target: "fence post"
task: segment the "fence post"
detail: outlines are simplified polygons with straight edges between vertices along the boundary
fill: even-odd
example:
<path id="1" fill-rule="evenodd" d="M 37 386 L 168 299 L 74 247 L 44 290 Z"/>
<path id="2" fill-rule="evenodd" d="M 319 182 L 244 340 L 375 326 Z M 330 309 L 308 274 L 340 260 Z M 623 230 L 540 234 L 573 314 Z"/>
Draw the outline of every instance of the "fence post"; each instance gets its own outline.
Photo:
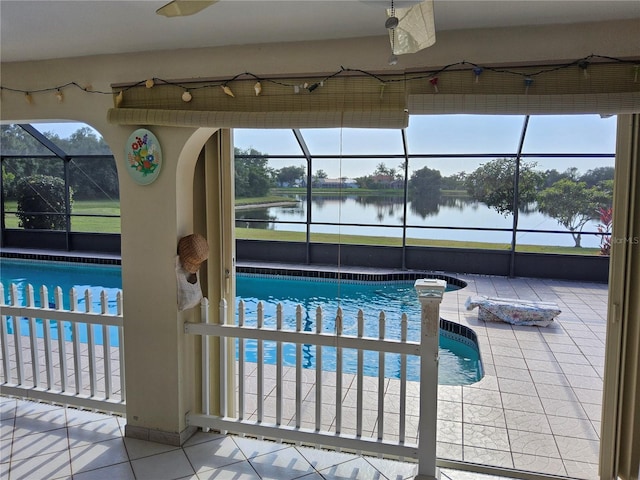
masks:
<path id="1" fill-rule="evenodd" d="M 205 335 L 201 336 L 202 360 L 201 383 L 202 393 L 202 412 L 206 415 L 210 415 L 210 357 L 209 338 Z M 201 314 L 201 323 L 209 323 L 209 302 L 207 297 L 203 297 L 200 302 Z"/>
<path id="2" fill-rule="evenodd" d="M 438 386 L 439 324 L 440 319 L 439 310 L 446 284 L 445 280 L 431 279 L 417 279 L 414 285 L 421 305 L 420 377 L 420 412 L 419 435 L 418 470 L 415 480 L 434 480 L 440 478 L 436 463 L 437 409 Z"/>

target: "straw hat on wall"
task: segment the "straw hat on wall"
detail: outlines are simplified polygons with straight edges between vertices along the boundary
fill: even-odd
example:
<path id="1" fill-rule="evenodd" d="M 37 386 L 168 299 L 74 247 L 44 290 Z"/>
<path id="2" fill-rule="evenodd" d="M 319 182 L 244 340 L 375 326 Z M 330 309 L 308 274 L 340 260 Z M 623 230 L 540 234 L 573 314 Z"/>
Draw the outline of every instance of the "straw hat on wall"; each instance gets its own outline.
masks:
<path id="1" fill-rule="evenodd" d="M 196 273 L 199 269 L 201 265 L 208 257 L 208 245 L 206 240 L 201 234 L 191 234 L 180 239 L 178 245 L 178 253 L 183 269 L 190 273 Z"/>

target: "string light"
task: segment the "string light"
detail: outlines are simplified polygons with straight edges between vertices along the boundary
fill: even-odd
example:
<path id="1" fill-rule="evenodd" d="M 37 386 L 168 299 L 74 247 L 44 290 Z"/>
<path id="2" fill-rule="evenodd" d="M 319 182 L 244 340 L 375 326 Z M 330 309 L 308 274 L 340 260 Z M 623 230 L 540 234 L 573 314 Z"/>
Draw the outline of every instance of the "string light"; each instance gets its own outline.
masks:
<path id="1" fill-rule="evenodd" d="M 439 81 L 438 77 L 434 77 L 429 80 L 429 82 L 433 87 L 435 93 L 437 93 L 439 92 L 438 87 L 438 81 Z"/>
<path id="2" fill-rule="evenodd" d="M 582 60 L 578 62 L 578 66 L 583 72 L 584 78 L 587 79 L 589 78 L 589 75 L 587 70 L 589 66 L 589 62 L 586 60 Z"/>
<path id="3" fill-rule="evenodd" d="M 525 94 L 529 94 L 528 93 L 530 87 L 533 83 L 533 79 L 529 77 L 528 77 L 524 79 L 525 89 Z"/>
<path id="4" fill-rule="evenodd" d="M 521 70 L 483 66 L 467 61 L 456 62 L 434 70 L 427 70 L 420 72 L 414 72 L 409 76 L 395 72 L 389 72 L 389 76 L 394 74 L 396 78 L 385 78 L 381 75 L 368 72 L 364 70 L 341 67 L 339 70 L 319 81 L 301 84 L 284 82 L 277 79 L 263 78 L 249 72 L 240 73 L 227 80 L 223 80 L 207 82 L 196 82 L 185 84 L 154 78 L 149 78 L 127 86 L 119 90 L 115 98 L 115 106 L 119 107 L 124 100 L 124 96 L 128 90 L 144 85 L 147 89 L 162 86 L 171 86 L 181 88 L 181 100 L 187 103 L 193 98 L 191 92 L 198 89 L 220 86 L 226 95 L 236 97 L 227 84 L 244 76 L 253 77 L 256 81 L 254 88 L 255 96 L 261 96 L 264 82 L 291 88 L 296 95 L 305 90 L 310 93 L 323 86 L 325 82 L 344 73 L 356 73 L 376 79 L 381 83 L 381 99 L 384 91 L 384 85 L 393 83 L 418 81 L 428 79 L 436 94 L 438 90 L 438 77 L 445 72 L 450 70 L 459 71 L 466 68 L 472 71 L 475 83 L 479 83 L 479 77 L 486 71 L 523 78 L 527 94 L 532 85 L 535 77 L 560 70 L 577 66 L 581 69 L 585 78 L 589 78 L 588 69 L 594 64 L 590 61 L 594 59 L 602 60 L 602 63 L 620 63 L 632 65 L 633 82 L 637 83 L 640 78 L 640 65 L 637 60 L 626 60 L 613 57 L 597 55 L 590 55 L 586 57 L 567 63 L 545 67 L 537 71 L 529 71 L 524 74 Z M 116 92 L 94 90 L 91 85 L 82 86 L 76 82 L 70 82 L 65 84 L 37 90 L 28 90 L 4 86 L 0 85 L 0 91 L 23 93 L 26 103 L 33 104 L 33 95 L 52 91 L 59 102 L 63 102 L 64 98 L 63 90 L 67 88 L 77 88 L 87 93 L 113 96 Z M 201 83 L 195 87 L 192 83 Z"/>
<path id="5" fill-rule="evenodd" d="M 478 84 L 480 75 L 483 73 L 484 69 L 481 67 L 475 67 L 474 66 L 473 71 L 475 78 L 475 83 Z"/>

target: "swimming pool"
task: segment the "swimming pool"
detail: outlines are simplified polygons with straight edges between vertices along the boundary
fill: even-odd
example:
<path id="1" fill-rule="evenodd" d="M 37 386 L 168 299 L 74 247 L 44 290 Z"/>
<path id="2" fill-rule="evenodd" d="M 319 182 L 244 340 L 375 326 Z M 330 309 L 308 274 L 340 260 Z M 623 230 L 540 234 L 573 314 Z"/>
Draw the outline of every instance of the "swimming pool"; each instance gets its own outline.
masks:
<path id="1" fill-rule="evenodd" d="M 357 309 L 365 307 L 365 336 L 378 337 L 378 313 L 384 310 L 386 317 L 385 337 L 399 339 L 401 315 L 406 312 L 408 319 L 408 339 L 416 341 L 420 333 L 420 305 L 411 280 L 366 282 L 360 281 L 311 279 L 304 277 L 268 276 L 256 274 L 237 274 L 236 297 L 245 301 L 246 325 L 255 324 L 258 300 L 263 302 L 266 328 L 275 327 L 277 305 L 282 303 L 285 319 L 284 328 L 295 329 L 295 308 L 299 303 L 303 308 L 303 330 L 315 330 L 315 310 L 321 305 L 324 312 L 323 331 L 334 332 L 334 320 L 338 305 L 343 311 L 344 335 L 356 335 Z M 35 286 L 46 285 L 52 298 L 54 286 L 61 286 L 65 294 L 74 286 L 80 293 L 89 288 L 96 303 L 99 299 L 101 289 L 109 294 L 111 312 L 115 311 L 115 294 L 122 288 L 120 266 L 10 259 L 2 258 L 0 262 L 0 276 L 7 295 L 9 283 L 18 284 L 19 296 L 23 294 L 25 284 L 30 283 Z M 479 350 L 473 340 L 450 329 L 442 328 L 440 338 L 439 384 L 457 385 L 473 383 L 482 378 L 483 373 Z M 385 376 L 392 378 L 399 378 L 399 355 L 387 354 L 385 365 Z M 356 373 L 356 351 L 344 350 L 343 355 L 345 373 Z M 323 350 L 323 369 L 335 370 L 335 351 L 325 346 Z M 303 346 L 303 367 L 315 368 L 315 347 Z M 419 378 L 418 357 L 408 357 L 407 379 L 414 380 Z M 366 375 L 377 375 L 377 353 L 367 352 L 373 356 L 369 360 L 365 355 Z M 295 365 L 295 346 L 284 345 L 284 365 Z M 246 361 L 257 361 L 257 350 L 255 342 L 246 342 Z M 275 345 L 265 341 L 265 363 L 275 363 Z M 116 330 L 112 329 L 111 344 L 117 347 L 118 341 Z M 102 343 L 101 329 L 96 329 L 96 342 Z M 64 334 L 70 339 L 70 329 Z M 86 328 L 79 333 L 86 336 Z"/>

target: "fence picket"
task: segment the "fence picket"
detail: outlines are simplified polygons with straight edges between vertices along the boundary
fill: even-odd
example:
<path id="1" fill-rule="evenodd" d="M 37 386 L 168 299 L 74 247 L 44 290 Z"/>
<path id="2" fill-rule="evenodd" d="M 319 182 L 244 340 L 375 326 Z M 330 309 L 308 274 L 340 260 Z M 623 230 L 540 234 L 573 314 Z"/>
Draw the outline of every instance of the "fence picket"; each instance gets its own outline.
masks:
<path id="1" fill-rule="evenodd" d="M 112 393 L 112 367 L 109 325 L 102 325 L 103 349 L 103 359 L 104 377 L 105 399 L 111 398 Z M 102 315 L 106 315 L 108 311 L 108 297 L 106 291 L 103 290 L 100 295 L 101 313 Z"/>
<path id="2" fill-rule="evenodd" d="M 300 428 L 301 424 L 302 396 L 302 343 L 296 343 L 296 391 L 295 408 L 296 428 Z M 302 306 L 297 304 L 296 311 L 296 332 L 302 332 Z"/>
<path id="3" fill-rule="evenodd" d="M 385 374 L 385 351 L 379 351 L 378 374 L 378 440 L 382 441 L 384 434 L 384 414 Z M 380 312 L 379 317 L 379 337 L 380 341 L 385 341 L 385 327 L 386 317 L 384 312 Z"/>
<path id="4" fill-rule="evenodd" d="M 263 421 L 264 407 L 264 369 L 263 365 L 264 359 L 264 341 L 258 338 L 257 345 L 257 420 L 259 423 Z M 259 302 L 257 306 L 257 327 L 259 330 L 263 328 L 264 316 L 263 307 L 263 303 Z"/>
<path id="5" fill-rule="evenodd" d="M 399 437 L 399 442 L 404 443 L 406 438 L 406 412 L 407 390 L 407 354 L 401 354 L 400 359 L 400 414 Z M 407 340 L 408 320 L 407 314 L 403 312 L 401 319 L 401 342 L 406 344 Z"/>
<path id="6" fill-rule="evenodd" d="M 87 325 L 88 358 L 90 396 L 93 397 L 96 395 L 97 374 L 95 351 L 95 333 L 93 325 Z M 92 313 L 92 296 L 90 290 L 86 289 L 84 294 L 85 304 L 85 309 L 86 313 Z"/>
<path id="7" fill-rule="evenodd" d="M 320 345 L 316 345 L 315 349 L 316 355 L 316 369 L 315 373 L 316 377 L 315 398 L 315 428 L 318 432 L 321 428 L 322 412 L 321 404 L 322 406 L 322 394 L 323 380 L 322 369 L 323 365 L 322 356 L 322 348 Z M 316 310 L 316 334 L 319 335 L 322 333 L 323 323 L 323 313 L 322 309 L 319 305 Z"/>
<path id="8" fill-rule="evenodd" d="M 227 338 L 221 336 L 219 339 L 219 350 L 220 380 L 220 415 L 225 416 L 228 414 L 227 409 L 228 370 L 227 357 Z M 227 303 L 225 298 L 221 298 L 219 305 L 219 319 L 222 324 L 226 323 L 227 313 Z M 209 319 L 208 313 L 205 318 Z"/>
<path id="9" fill-rule="evenodd" d="M 0 316 L 0 337 L 1 343 L 0 347 L 2 352 L 3 364 L 3 383 L 11 383 L 11 375 L 9 354 L 7 326 L 9 317 L 4 314 Z M 0 305 L 5 306 L 5 297 L 4 286 L 0 282 Z"/>
<path id="10" fill-rule="evenodd" d="M 66 342 L 64 332 L 64 322 L 61 320 L 57 320 L 58 338 L 59 358 L 61 389 L 60 387 L 61 392 L 67 392 L 67 376 L 68 374 L 67 365 Z M 61 287 L 57 286 L 54 291 L 55 310 L 61 310 L 64 308 L 63 303 L 63 293 Z"/>
<path id="11" fill-rule="evenodd" d="M 51 336 L 51 320 L 47 318 L 43 318 L 43 332 L 45 361 L 46 381 L 47 389 L 52 389 L 53 385 L 53 370 Z M 43 309 L 49 309 L 48 290 L 46 286 L 42 285 L 40 289 L 40 303 Z"/>
<path id="12" fill-rule="evenodd" d="M 245 339 L 241 338 L 238 341 L 238 355 L 239 359 L 238 366 L 239 373 L 238 376 L 238 417 L 240 420 L 244 419 L 245 403 Z M 238 306 L 238 327 L 244 327 L 245 307 L 245 303 L 241 300 Z"/>
<path id="13" fill-rule="evenodd" d="M 335 423 L 335 433 L 340 435 L 342 428 L 342 355 L 343 353 L 340 344 L 340 338 L 343 332 L 343 326 L 342 317 L 343 313 L 341 307 L 338 307 L 335 321 L 336 339 L 336 386 L 335 409 L 335 414 L 336 418 Z"/>
<path id="14" fill-rule="evenodd" d="M 31 316 L 28 320 L 29 324 L 29 338 L 31 349 L 31 364 L 34 387 L 39 388 L 40 384 L 39 348 L 37 338 L 37 326 L 35 317 Z M 27 307 L 35 307 L 34 289 L 32 285 L 27 284 L 25 294 Z"/>
<path id="15" fill-rule="evenodd" d="M 362 436 L 363 420 L 363 388 L 364 352 L 362 349 L 358 349 L 357 354 L 357 402 L 356 413 L 357 417 L 356 426 L 356 431 L 358 436 Z M 364 313 L 362 309 L 359 309 L 357 316 L 357 338 L 363 338 L 364 332 Z"/>
<path id="16" fill-rule="evenodd" d="M 282 418 L 283 386 L 283 371 L 282 373 L 283 365 L 283 349 L 282 342 L 279 340 L 276 344 L 276 424 L 281 426 Z M 283 307 L 281 303 L 278 303 L 276 309 L 276 330 L 282 331 L 283 321 Z"/>
<path id="17" fill-rule="evenodd" d="M 118 326 L 118 330 L 119 346 L 118 350 L 119 354 L 119 362 L 120 384 L 120 395 L 121 403 L 125 404 L 126 398 L 126 387 L 125 389 L 126 381 L 126 375 L 124 359 L 124 330 L 122 326 Z M 121 290 L 116 294 L 117 312 L 117 316 L 121 318 L 123 314 L 122 309 L 123 300 Z"/>
<path id="18" fill-rule="evenodd" d="M 202 372 L 202 405 L 203 413 L 210 414 L 210 360 L 209 337 L 203 336 L 201 340 L 202 355 L 203 359 Z M 206 323 L 208 323 L 208 318 L 209 302 L 207 298 L 203 298 L 201 304 L 201 320 Z"/>
<path id="19" fill-rule="evenodd" d="M 22 340 L 21 323 L 20 319 L 15 314 L 12 318 L 14 335 L 14 344 L 16 356 L 16 366 L 17 384 L 22 386 L 24 378 L 24 368 L 23 353 Z M 10 290 L 11 305 L 18 306 L 19 303 L 18 298 L 17 286 L 12 283 Z"/>
<path id="20" fill-rule="evenodd" d="M 83 389 L 82 372 L 79 325 L 79 324 L 75 322 L 72 325 L 72 339 L 74 358 L 75 391 L 77 395 L 81 394 Z M 70 303 L 70 311 L 77 311 L 78 303 L 77 293 L 75 289 L 71 288 L 69 293 Z"/>

